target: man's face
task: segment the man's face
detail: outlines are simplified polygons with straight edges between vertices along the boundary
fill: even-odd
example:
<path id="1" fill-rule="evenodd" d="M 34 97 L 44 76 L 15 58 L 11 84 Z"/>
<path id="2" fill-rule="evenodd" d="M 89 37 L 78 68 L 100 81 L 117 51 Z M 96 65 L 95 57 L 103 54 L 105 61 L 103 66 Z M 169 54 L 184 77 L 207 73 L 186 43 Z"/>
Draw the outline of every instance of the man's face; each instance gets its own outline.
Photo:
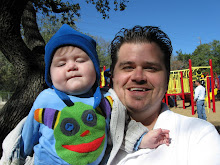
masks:
<path id="1" fill-rule="evenodd" d="M 84 51 L 79 48 L 71 46 L 66 46 L 60 48 L 56 51 L 52 60 L 51 66 L 50 69 L 51 78 L 52 82 L 55 87 L 55 88 L 68 94 L 77 95 L 79 95 L 88 92 L 92 87 L 96 80 L 96 74 L 94 66 L 92 61 L 89 57 Z"/>
<path id="2" fill-rule="evenodd" d="M 113 79 L 113 87 L 116 93 L 121 101 L 126 107 L 130 113 L 130 115 L 140 113 L 150 116 L 154 115 L 154 114 L 158 115 L 161 107 L 161 102 L 167 89 L 167 84 L 168 82 L 167 77 L 167 73 L 163 59 L 164 55 L 159 47 L 156 43 L 124 43 L 121 47 L 118 53 L 118 60 L 115 66 L 112 81 Z"/>
<path id="3" fill-rule="evenodd" d="M 195 85 L 198 86 L 200 84 L 196 81 L 195 80 Z"/>

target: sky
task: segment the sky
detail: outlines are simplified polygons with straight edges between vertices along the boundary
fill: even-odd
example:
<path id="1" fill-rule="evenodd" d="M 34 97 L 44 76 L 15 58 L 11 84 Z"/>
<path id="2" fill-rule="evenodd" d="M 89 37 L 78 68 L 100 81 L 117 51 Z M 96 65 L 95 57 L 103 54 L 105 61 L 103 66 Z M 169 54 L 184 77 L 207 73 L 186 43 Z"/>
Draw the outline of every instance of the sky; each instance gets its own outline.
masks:
<path id="1" fill-rule="evenodd" d="M 96 11 L 95 7 L 91 4 L 87 4 L 81 0 L 75 0 L 80 1 L 81 9 L 81 17 L 76 24 L 80 31 L 84 33 L 88 33 L 92 35 L 101 37 L 107 41 L 111 41 L 114 37 L 117 32 L 122 28 L 131 28 L 136 25 L 147 26 L 157 26 L 161 28 L 164 32 L 168 34 L 172 42 L 173 48 L 173 54 L 176 55 L 176 51 L 182 50 L 183 53 L 192 53 L 200 44 L 209 43 L 215 40 L 220 40 L 220 0 L 129 0 L 126 10 L 122 11 L 114 11 L 112 7 L 109 13 L 109 19 L 102 19 L 101 14 Z M 114 0 L 109 0 L 112 2 Z"/>

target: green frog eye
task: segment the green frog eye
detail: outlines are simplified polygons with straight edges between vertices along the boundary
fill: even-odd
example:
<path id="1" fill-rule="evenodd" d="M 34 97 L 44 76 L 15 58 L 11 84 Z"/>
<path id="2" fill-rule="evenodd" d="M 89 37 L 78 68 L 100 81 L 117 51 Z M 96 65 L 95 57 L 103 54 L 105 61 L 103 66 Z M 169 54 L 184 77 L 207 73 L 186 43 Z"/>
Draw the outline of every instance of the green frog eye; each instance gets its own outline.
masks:
<path id="1" fill-rule="evenodd" d="M 64 118 L 61 123 L 60 128 L 63 134 L 67 136 L 72 136 L 74 135 L 79 131 L 80 127 L 80 126 L 76 120 L 72 118 Z"/>
<path id="2" fill-rule="evenodd" d="M 82 116 L 82 120 L 84 123 L 86 125 L 90 127 L 94 127 L 97 123 L 97 117 L 94 111 L 92 110 L 87 110 L 83 112 Z"/>

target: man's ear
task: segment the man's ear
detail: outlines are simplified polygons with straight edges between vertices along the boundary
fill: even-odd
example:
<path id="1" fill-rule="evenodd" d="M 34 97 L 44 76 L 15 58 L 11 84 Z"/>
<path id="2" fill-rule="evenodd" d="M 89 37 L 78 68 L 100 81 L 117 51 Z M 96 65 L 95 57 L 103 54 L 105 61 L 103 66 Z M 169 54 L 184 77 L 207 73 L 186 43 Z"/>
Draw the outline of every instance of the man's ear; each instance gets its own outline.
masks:
<path id="1" fill-rule="evenodd" d="M 168 73 L 167 76 L 167 87 L 166 92 L 168 89 L 170 76 L 170 73 Z"/>

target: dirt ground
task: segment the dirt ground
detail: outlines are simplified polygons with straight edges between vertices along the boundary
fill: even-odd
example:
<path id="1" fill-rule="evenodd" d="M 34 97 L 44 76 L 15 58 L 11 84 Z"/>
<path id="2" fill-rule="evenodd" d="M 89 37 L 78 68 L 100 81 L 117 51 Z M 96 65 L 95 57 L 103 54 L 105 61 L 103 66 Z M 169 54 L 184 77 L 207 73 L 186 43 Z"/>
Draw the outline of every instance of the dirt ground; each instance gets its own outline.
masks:
<path id="1" fill-rule="evenodd" d="M 220 128 L 220 100 L 216 101 L 215 104 L 216 111 L 214 114 L 213 110 L 213 106 L 211 102 L 211 108 L 210 110 L 206 104 L 206 109 L 207 121 L 211 123 L 216 126 L 219 126 Z M 185 105 L 186 109 L 183 109 L 183 105 L 182 100 L 178 101 L 177 102 L 177 107 L 170 107 L 171 110 L 175 112 L 186 116 L 195 117 L 197 118 L 198 116 L 196 112 L 193 116 L 192 113 L 192 108 L 189 103 L 185 103 Z M 196 105 L 194 108 L 195 112 L 197 110 Z"/>

